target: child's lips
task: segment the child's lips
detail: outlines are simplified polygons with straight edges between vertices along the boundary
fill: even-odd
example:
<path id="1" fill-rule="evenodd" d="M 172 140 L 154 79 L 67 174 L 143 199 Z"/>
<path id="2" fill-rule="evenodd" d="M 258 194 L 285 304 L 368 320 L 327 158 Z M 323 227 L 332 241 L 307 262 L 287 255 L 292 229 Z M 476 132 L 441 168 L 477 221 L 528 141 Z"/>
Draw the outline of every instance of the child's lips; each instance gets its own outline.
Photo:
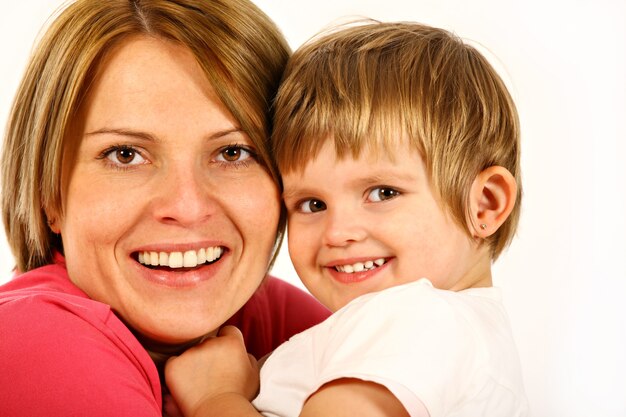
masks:
<path id="1" fill-rule="evenodd" d="M 344 261 L 330 263 L 326 268 L 329 270 L 330 275 L 338 282 L 347 284 L 365 281 L 384 269 L 389 259 L 381 257 L 377 258 L 364 259 L 354 262 L 348 263 Z"/>
<path id="2" fill-rule="evenodd" d="M 374 269 L 381 266 L 386 262 L 385 258 L 381 258 L 367 259 L 369 260 L 355 262 L 353 263 L 337 264 L 333 266 L 338 272 L 352 273 L 356 273 Z"/>

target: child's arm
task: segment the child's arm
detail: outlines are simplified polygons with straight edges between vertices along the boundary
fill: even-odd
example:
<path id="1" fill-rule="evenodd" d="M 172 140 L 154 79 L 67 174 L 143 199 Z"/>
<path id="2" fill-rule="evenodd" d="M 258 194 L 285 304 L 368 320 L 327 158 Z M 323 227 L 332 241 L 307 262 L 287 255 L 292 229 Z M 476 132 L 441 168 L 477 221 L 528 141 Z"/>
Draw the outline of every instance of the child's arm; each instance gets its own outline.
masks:
<path id="1" fill-rule="evenodd" d="M 208 417 L 212 416 L 227 417 L 257 417 L 262 415 L 249 403 L 257 393 L 259 381 L 257 361 L 246 352 L 242 335 L 237 328 L 229 325 L 221 329 L 217 337 L 205 341 L 201 344 L 188 350 L 178 357 L 171 358 L 166 364 L 165 375 L 167 384 L 173 396 L 185 417 Z M 300 417 L 321 417 L 331 415 L 335 417 L 350 417 L 356 415 L 370 417 L 400 417 L 409 415 L 398 399 L 382 385 L 357 379 L 343 378 L 326 384 L 311 396 L 306 402 L 301 412 Z M 423 417 L 429 417 L 426 411 Z"/>
<path id="2" fill-rule="evenodd" d="M 251 416 L 256 417 L 260 415 L 250 403 L 258 391 L 259 379 L 258 367 L 255 359 L 247 354 L 241 332 L 233 326 L 225 326 L 215 338 L 208 339 L 201 344 L 189 349 L 181 355 L 168 360 L 165 370 L 165 377 L 168 387 L 185 417 L 234 416 L 240 417 Z"/>
<path id="3" fill-rule="evenodd" d="M 303 408 L 300 417 L 317 417 L 321 416 L 346 417 L 357 416 L 378 417 L 409 417 L 408 412 L 396 397 L 382 385 L 357 379 L 345 378 L 327 383 L 308 399 Z M 429 413 L 424 410 L 424 414 L 418 414 L 418 416 L 429 417 Z"/>

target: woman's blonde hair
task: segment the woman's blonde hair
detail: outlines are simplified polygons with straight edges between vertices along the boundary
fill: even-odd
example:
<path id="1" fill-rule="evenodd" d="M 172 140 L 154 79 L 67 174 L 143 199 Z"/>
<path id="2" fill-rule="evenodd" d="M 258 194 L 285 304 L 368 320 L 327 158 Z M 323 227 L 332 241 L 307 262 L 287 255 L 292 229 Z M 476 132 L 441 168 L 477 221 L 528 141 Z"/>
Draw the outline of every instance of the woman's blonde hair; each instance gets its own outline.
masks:
<path id="1" fill-rule="evenodd" d="M 278 183 L 277 171 L 270 156 L 269 143 L 270 124 L 269 109 L 290 52 L 285 39 L 272 21 L 249 0 L 77 0 L 62 11 L 45 33 L 34 51 L 16 96 L 8 122 L 2 155 L 2 202 L 3 218 L 8 241 L 16 260 L 18 270 L 24 272 L 51 262 L 55 250 L 62 251 L 60 237 L 52 233 L 47 225 L 46 212 L 62 213 L 61 188 L 61 168 L 64 152 L 71 150 L 70 131 L 73 120 L 106 53 L 130 35 L 144 34 L 172 40 L 191 50 L 218 96 L 241 125 L 257 149 L 260 160 Z M 277 248 L 284 230 L 284 213 L 278 229 Z"/>
<path id="2" fill-rule="evenodd" d="M 467 222 L 469 190 L 478 173 L 490 166 L 499 165 L 508 169 L 518 182 L 517 204 L 508 219 L 488 241 L 494 260 L 512 239 L 519 219 L 521 198 L 519 122 L 515 106 L 503 82 L 489 63 L 477 50 L 449 32 L 417 23 L 382 23 L 369 21 L 357 25 L 347 26 L 315 38 L 295 52 L 288 65 L 275 104 L 274 126 L 272 147 L 281 174 L 303 169 L 307 161 L 314 158 L 327 140 L 333 140 L 338 157 L 343 158 L 346 154 L 356 157 L 365 149 L 384 150 L 389 154 L 400 138 L 408 138 L 411 147 L 419 151 L 424 159 L 432 184 L 444 206 L 459 225 L 470 234 Z"/>

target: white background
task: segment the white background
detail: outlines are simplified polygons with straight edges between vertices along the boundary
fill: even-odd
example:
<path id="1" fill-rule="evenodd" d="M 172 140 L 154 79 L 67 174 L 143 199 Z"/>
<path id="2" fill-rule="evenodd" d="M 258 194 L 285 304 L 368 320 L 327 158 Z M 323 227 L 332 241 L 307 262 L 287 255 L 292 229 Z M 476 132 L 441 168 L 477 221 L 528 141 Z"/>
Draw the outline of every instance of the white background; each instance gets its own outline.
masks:
<path id="1" fill-rule="evenodd" d="M 533 417 L 626 417 L 626 157 L 626 2 L 622 0 L 567 1 L 429 0 L 256 0 L 257 4 L 278 23 L 294 48 L 327 24 L 347 16 L 363 16 L 386 20 L 413 20 L 447 28 L 490 49 L 493 61 L 508 83 L 519 108 L 523 135 L 524 206 L 518 238 L 494 266 L 495 284 L 503 288 L 522 362 Z M 9 106 L 35 37 L 51 13 L 59 6 L 60 0 L 38 0 L 18 1 L 1 0 L 0 31 L 0 120 L 6 120 Z M 12 265 L 11 255 L 0 238 L 0 282 L 8 279 Z M 284 250 L 273 273 L 287 280 L 298 283 Z"/>

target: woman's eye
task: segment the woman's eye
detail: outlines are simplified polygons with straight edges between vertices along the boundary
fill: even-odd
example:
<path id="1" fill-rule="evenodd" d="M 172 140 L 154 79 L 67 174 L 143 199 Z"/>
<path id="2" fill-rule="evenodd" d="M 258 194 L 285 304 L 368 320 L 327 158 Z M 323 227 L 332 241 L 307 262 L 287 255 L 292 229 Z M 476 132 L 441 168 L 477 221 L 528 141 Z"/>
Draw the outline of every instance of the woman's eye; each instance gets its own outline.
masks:
<path id="1" fill-rule="evenodd" d="M 323 201 L 314 199 L 309 199 L 299 203 L 298 210 L 304 213 L 313 213 L 325 210 L 326 209 L 326 205 Z"/>
<path id="2" fill-rule="evenodd" d="M 221 162 L 241 162 L 246 161 L 255 156 L 252 151 L 245 148 L 241 146 L 236 145 L 232 145 L 222 149 L 219 153 L 216 159 Z"/>
<path id="3" fill-rule="evenodd" d="M 121 165 L 125 166 L 132 165 L 137 165 L 142 164 L 146 162 L 145 158 L 135 149 L 131 147 L 127 146 L 117 146 L 105 151 L 104 156 L 115 165 Z"/>
<path id="4" fill-rule="evenodd" d="M 367 197 L 367 201 L 378 202 L 388 200 L 397 197 L 401 193 L 393 188 L 387 187 L 377 187 L 372 189 L 371 189 Z"/>

